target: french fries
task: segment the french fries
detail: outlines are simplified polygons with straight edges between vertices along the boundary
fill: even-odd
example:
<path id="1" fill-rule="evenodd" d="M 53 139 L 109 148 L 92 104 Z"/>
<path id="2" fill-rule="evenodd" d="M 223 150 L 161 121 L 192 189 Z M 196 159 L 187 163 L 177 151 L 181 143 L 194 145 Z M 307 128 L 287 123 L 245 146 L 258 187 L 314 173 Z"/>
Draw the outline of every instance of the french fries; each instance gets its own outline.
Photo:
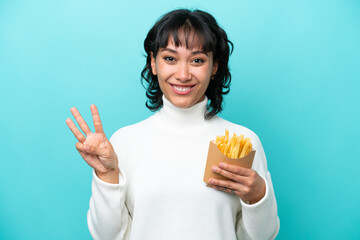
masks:
<path id="1" fill-rule="evenodd" d="M 232 137 L 229 139 L 229 131 L 227 128 L 225 131 L 225 135 L 223 136 L 217 136 L 215 140 L 215 143 L 220 151 L 226 156 L 234 159 L 241 158 L 245 156 L 251 152 L 252 148 L 252 144 L 250 138 L 244 138 L 244 135 L 242 135 L 238 136 L 234 133 Z"/>

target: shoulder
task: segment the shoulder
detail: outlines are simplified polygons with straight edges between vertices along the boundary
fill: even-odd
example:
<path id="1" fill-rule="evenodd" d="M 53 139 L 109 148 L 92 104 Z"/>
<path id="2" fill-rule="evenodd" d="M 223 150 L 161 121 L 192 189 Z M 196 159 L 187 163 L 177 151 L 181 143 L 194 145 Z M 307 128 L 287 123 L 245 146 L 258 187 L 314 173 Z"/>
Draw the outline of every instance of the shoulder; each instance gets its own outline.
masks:
<path id="1" fill-rule="evenodd" d="M 213 120 L 218 121 L 216 125 L 220 127 L 222 132 L 221 131 L 221 135 L 225 135 L 224 134 L 225 129 L 228 129 L 231 137 L 234 132 L 237 136 L 243 134 L 245 138 L 246 137 L 250 138 L 252 144 L 252 148 L 257 151 L 256 152 L 255 157 L 252 165 L 252 169 L 256 170 L 262 177 L 266 176 L 267 170 L 267 162 L 263 146 L 258 136 L 255 132 L 244 126 L 237 124 L 231 122 L 226 120 L 219 117 Z"/>
<path id="2" fill-rule="evenodd" d="M 110 139 L 110 142 L 118 142 L 122 139 L 127 139 L 135 137 L 137 137 L 140 135 L 144 134 L 149 130 L 149 126 L 151 126 L 151 123 L 154 115 L 148 118 L 137 123 L 132 124 L 121 128 L 114 132 Z"/>

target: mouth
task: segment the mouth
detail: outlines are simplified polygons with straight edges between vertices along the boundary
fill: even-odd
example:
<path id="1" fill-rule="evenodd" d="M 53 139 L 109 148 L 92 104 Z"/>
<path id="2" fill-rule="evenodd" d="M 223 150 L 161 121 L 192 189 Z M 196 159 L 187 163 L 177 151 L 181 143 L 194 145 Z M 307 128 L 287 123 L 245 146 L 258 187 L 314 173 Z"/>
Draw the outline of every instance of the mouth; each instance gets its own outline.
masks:
<path id="1" fill-rule="evenodd" d="M 189 93 L 194 89 L 192 88 L 196 85 L 182 85 L 170 84 L 172 88 L 175 93 L 181 95 L 185 95 Z"/>

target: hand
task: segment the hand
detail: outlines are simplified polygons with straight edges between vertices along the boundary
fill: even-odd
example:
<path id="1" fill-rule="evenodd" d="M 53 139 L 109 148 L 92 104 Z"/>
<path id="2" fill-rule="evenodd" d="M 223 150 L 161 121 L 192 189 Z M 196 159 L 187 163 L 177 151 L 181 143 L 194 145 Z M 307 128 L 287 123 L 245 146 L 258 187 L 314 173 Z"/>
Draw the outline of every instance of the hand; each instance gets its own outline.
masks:
<path id="1" fill-rule="evenodd" d="M 231 180 L 221 180 L 213 178 L 209 179 L 209 186 L 215 189 L 230 193 L 236 194 L 239 197 L 245 202 L 250 202 L 248 203 L 253 204 L 261 200 L 265 195 L 266 187 L 264 179 L 255 171 L 251 169 L 244 168 L 234 165 L 224 163 L 220 163 L 218 167 L 213 165 L 212 171 L 227 178 Z"/>
<path id="2" fill-rule="evenodd" d="M 82 131 L 85 133 L 86 137 L 81 133 L 73 122 L 70 118 L 66 119 L 66 123 L 78 141 L 75 146 L 78 151 L 82 157 L 95 171 L 98 177 L 104 181 L 111 183 L 118 183 L 118 159 L 116 154 L 111 144 L 106 137 L 104 132 L 99 114 L 97 109 L 95 105 L 90 105 L 91 110 L 95 129 L 95 133 L 91 132 L 86 122 L 84 121 L 79 112 L 75 107 L 71 108 L 71 112 L 74 117 L 79 125 Z"/>

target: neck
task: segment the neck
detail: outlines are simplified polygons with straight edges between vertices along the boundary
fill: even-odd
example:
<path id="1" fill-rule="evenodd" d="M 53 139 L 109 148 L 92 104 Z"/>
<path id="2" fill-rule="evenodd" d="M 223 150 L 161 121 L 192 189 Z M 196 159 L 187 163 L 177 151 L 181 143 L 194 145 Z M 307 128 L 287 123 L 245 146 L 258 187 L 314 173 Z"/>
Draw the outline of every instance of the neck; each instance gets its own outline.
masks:
<path id="1" fill-rule="evenodd" d="M 202 101 L 197 103 L 189 108 L 179 108 L 174 105 L 167 99 L 163 95 L 163 106 L 157 114 L 156 114 L 158 118 L 160 118 L 162 123 L 170 128 L 174 128 L 183 130 L 190 129 L 194 129 L 198 127 L 206 121 L 204 115 L 207 109 L 207 105 L 208 99 L 206 96 Z"/>

